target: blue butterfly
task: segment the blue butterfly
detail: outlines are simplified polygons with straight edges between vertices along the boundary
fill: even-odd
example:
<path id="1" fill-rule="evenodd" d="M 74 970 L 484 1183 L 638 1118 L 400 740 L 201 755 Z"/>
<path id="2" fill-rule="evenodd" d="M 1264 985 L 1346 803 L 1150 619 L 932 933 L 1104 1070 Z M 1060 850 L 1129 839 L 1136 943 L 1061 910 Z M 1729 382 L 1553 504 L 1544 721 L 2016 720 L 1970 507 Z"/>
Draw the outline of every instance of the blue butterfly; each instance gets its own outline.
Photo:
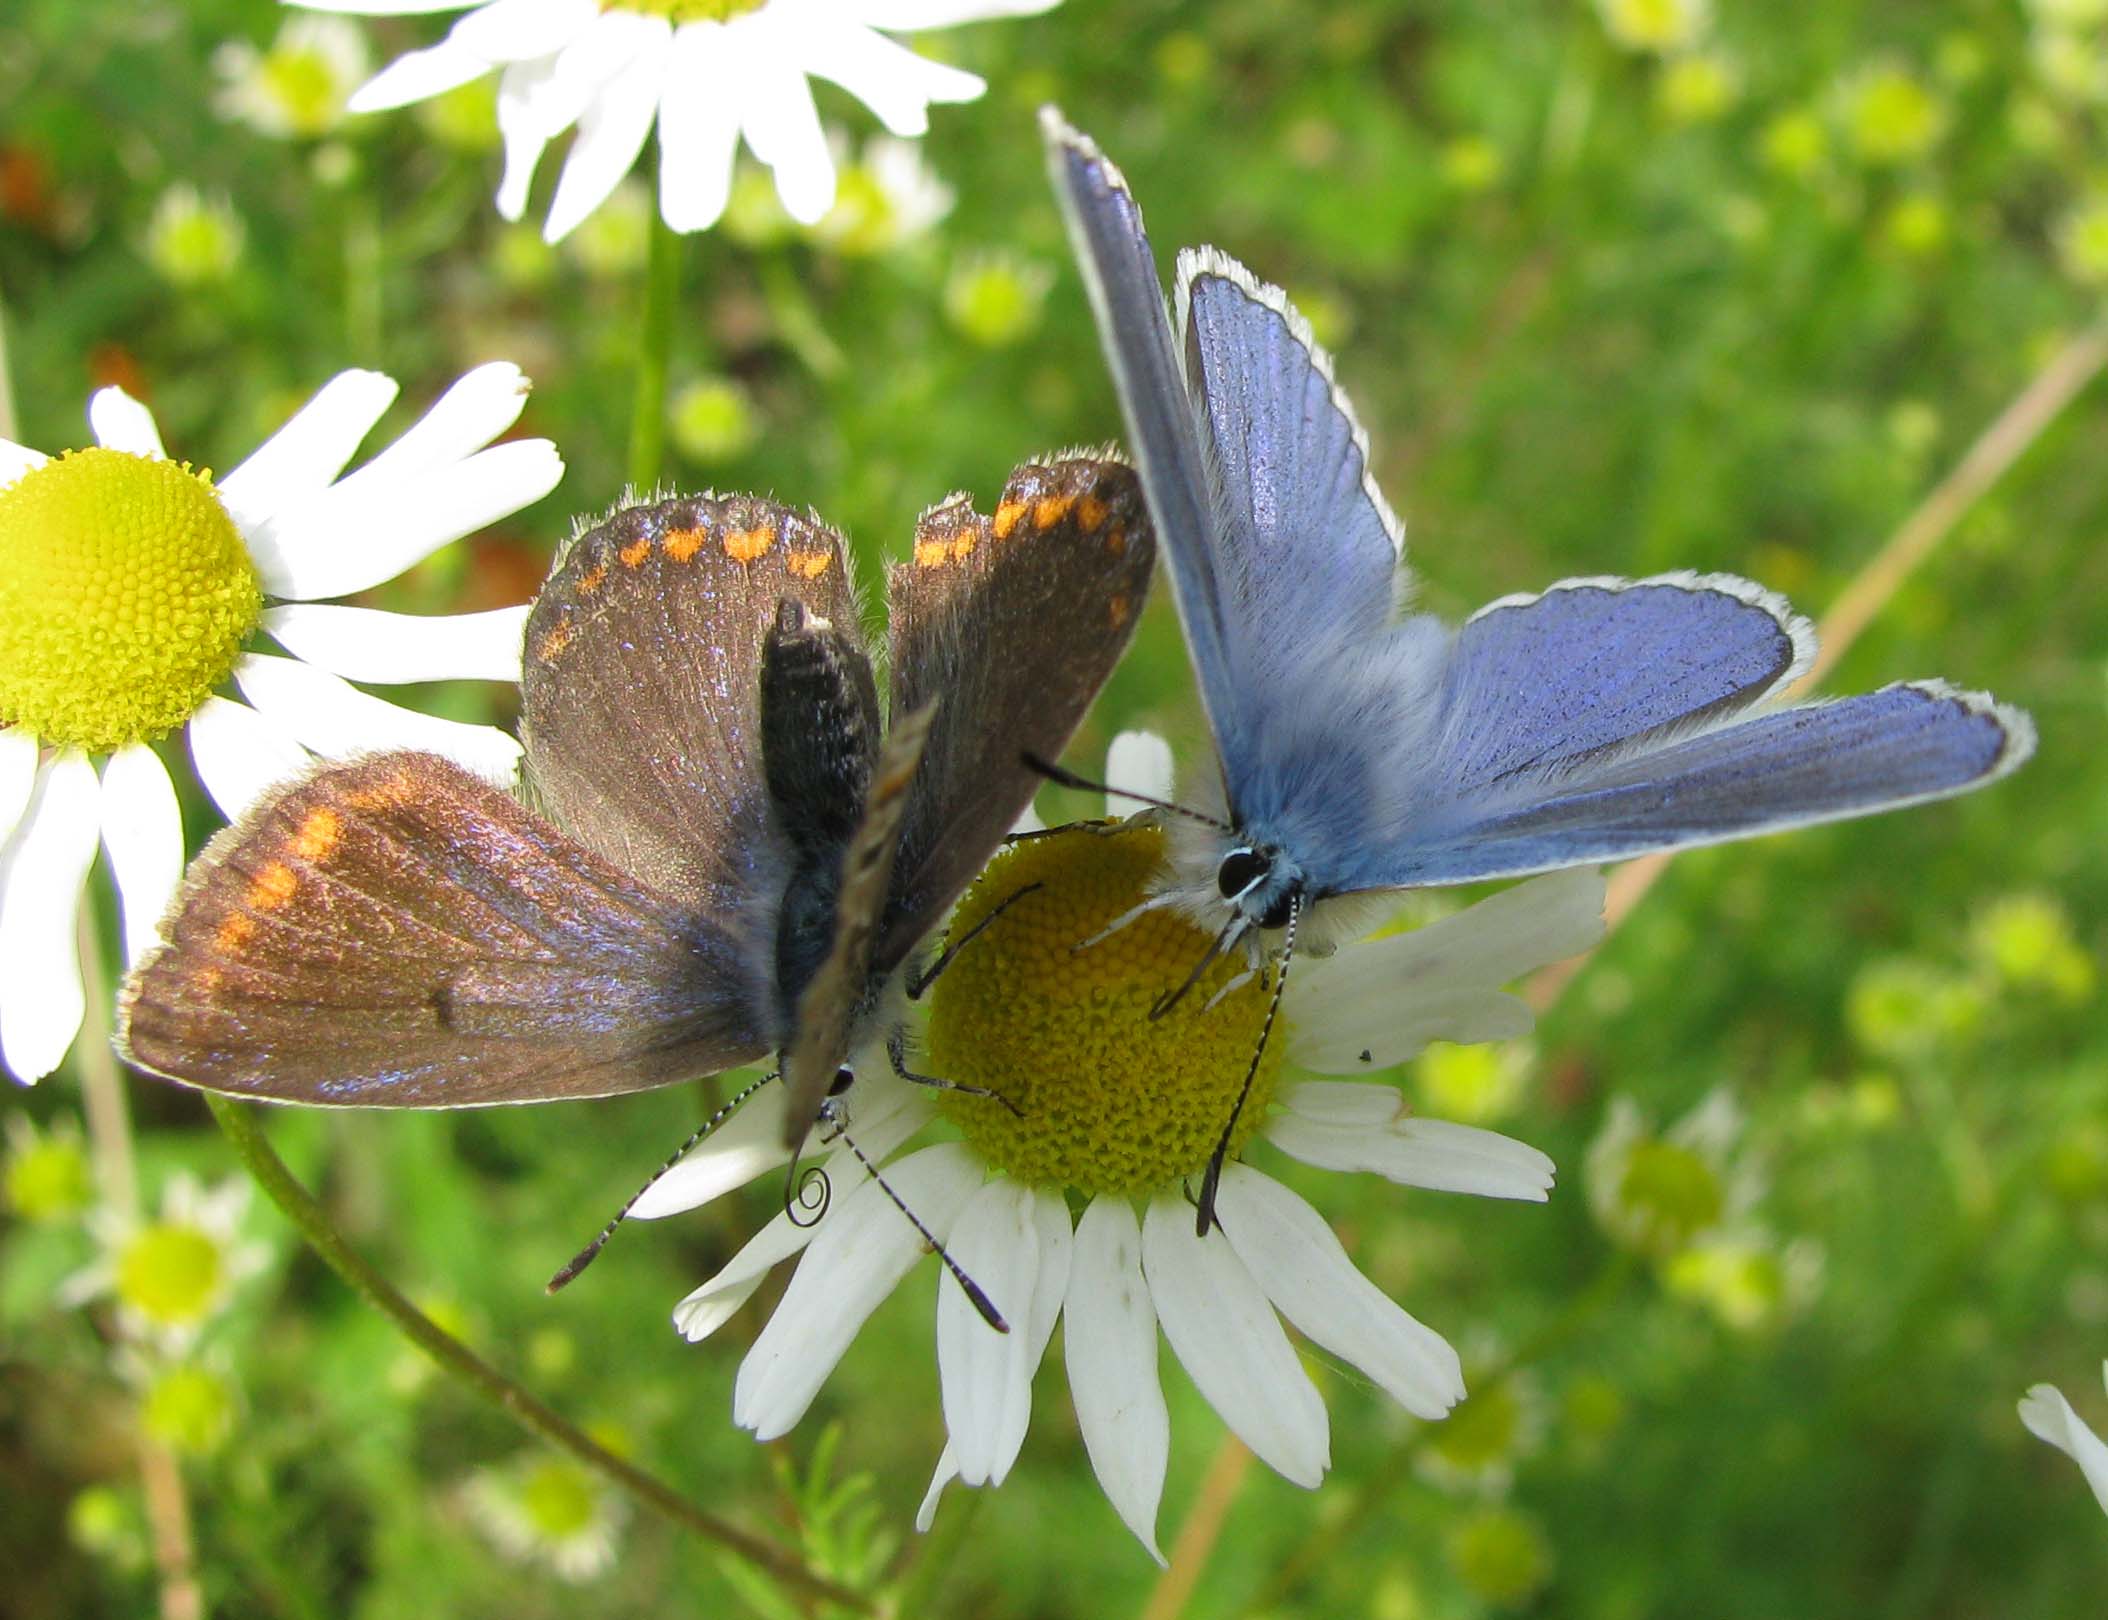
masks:
<path id="1" fill-rule="evenodd" d="M 1397 609 L 1403 577 L 1400 527 L 1370 475 L 1368 443 L 1307 324 L 1280 292 L 1212 248 L 1178 255 L 1173 332 L 1139 209 L 1116 168 L 1051 107 L 1041 114 L 1052 172 L 1110 363 L 1208 715 L 1221 772 L 1224 814 L 1175 849 L 1173 883 L 1157 900 L 1219 925 L 1210 959 L 1238 945 L 1285 965 L 1309 908 L 1364 891 L 1511 877 L 1732 839 L 1953 796 L 2012 772 L 2033 752 L 2034 728 L 2024 712 L 1940 681 L 1906 682 L 1835 702 L 1780 702 L 1814 657 L 1813 626 L 1770 590 L 1726 574 L 1574 579 L 1489 604 L 1460 627 Z"/>

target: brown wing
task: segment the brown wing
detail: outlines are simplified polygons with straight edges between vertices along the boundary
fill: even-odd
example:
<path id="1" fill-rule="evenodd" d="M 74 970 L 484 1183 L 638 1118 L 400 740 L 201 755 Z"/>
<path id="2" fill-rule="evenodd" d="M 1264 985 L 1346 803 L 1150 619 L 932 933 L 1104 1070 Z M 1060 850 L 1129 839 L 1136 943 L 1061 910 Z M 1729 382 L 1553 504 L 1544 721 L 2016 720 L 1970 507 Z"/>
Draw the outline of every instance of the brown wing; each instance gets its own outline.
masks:
<path id="1" fill-rule="evenodd" d="M 391 753 L 331 768 L 281 789 L 212 841 L 190 870 L 162 930 L 168 943 L 142 960 L 122 993 L 119 1049 L 137 1066 L 208 1090 L 312 1104 L 441 1107 L 595 1096 L 637 1090 L 734 1066 L 762 1055 L 765 986 L 754 970 L 756 955 L 717 923 L 645 885 L 561 833 L 508 796 L 435 755 Z"/>
<path id="2" fill-rule="evenodd" d="M 991 518 L 974 513 L 967 496 L 956 496 L 923 514 L 911 562 L 889 569 L 894 714 L 942 700 L 913 789 L 876 964 L 888 969 L 903 960 L 981 867 L 1033 796 L 1040 779 L 1020 762 L 1023 752 L 1058 758 L 1127 644 L 1144 603 L 1154 562 L 1154 537 L 1138 478 L 1129 466 L 1106 458 L 1074 457 L 1015 470 Z"/>
<path id="3" fill-rule="evenodd" d="M 903 826 L 937 713 L 934 703 L 902 714 L 895 720 L 873 770 L 861 820 L 844 853 L 833 940 L 828 953 L 799 998 L 794 1028 L 782 1054 L 781 1074 L 787 1092 L 784 1144 L 794 1150 L 803 1141 L 851 1044 L 853 1028 L 871 984 L 872 951 L 891 886 Z"/>
<path id="4" fill-rule="evenodd" d="M 579 538 L 565 554 L 535 603 L 526 631 L 523 674 L 523 732 L 530 780 L 557 819 L 592 850 L 670 896 L 700 908 L 731 912 L 766 894 L 783 858 L 771 819 L 759 738 L 759 664 L 764 636 L 781 600 L 795 600 L 856 638 L 858 613 L 840 537 L 814 518 L 753 496 L 691 497 L 628 508 Z"/>

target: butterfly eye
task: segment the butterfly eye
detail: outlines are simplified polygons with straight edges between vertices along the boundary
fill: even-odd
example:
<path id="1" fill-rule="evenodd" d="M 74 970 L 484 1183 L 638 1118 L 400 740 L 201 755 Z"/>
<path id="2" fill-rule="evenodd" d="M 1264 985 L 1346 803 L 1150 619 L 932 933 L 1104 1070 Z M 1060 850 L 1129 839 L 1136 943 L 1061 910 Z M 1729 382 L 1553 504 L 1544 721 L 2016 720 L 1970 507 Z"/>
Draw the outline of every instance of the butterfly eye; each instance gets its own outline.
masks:
<path id="1" fill-rule="evenodd" d="M 1218 869 L 1218 887 L 1223 898 L 1230 899 L 1243 893 L 1269 873 L 1273 864 L 1270 858 L 1248 848 L 1237 848 L 1225 855 Z"/>
<path id="2" fill-rule="evenodd" d="M 854 1084 L 855 1076 L 853 1069 L 847 1065 L 839 1067 L 829 1087 L 828 1097 L 840 1097 Z"/>
<path id="3" fill-rule="evenodd" d="M 1292 911 L 1293 891 L 1284 891 L 1274 901 L 1260 920 L 1260 928 L 1270 931 L 1287 927 Z"/>

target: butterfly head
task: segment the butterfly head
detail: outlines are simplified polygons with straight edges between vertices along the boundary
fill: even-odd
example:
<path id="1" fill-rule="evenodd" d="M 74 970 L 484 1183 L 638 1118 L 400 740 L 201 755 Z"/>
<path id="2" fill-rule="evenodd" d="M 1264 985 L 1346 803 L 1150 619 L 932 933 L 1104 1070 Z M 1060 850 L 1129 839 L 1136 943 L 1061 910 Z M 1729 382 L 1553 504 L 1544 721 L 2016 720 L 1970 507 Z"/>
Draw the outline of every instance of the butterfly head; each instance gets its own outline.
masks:
<path id="1" fill-rule="evenodd" d="M 1279 847 L 1266 843 L 1240 842 L 1223 853 L 1215 870 L 1215 884 L 1221 898 L 1248 926 L 1270 931 L 1286 927 L 1295 904 L 1305 897 L 1305 877 L 1299 866 Z"/>

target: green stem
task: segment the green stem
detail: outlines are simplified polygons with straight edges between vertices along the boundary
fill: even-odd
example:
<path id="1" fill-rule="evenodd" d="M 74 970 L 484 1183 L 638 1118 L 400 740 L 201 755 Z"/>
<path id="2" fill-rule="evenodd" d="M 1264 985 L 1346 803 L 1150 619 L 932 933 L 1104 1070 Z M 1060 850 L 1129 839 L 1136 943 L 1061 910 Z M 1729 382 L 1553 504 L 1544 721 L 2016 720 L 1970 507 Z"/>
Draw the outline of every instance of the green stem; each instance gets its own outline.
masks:
<path id="1" fill-rule="evenodd" d="M 720 1544 L 808 1596 L 869 1613 L 869 1600 L 807 1570 L 789 1553 L 697 1507 L 661 1481 L 604 1448 L 438 1326 L 347 1244 L 323 1209 L 277 1155 L 247 1108 L 208 1092 L 204 1097 L 219 1125 L 255 1179 L 332 1270 L 455 1378 L 499 1407 L 532 1434 L 602 1474 L 656 1512 L 700 1536 Z"/>
<path id="2" fill-rule="evenodd" d="M 652 218 L 643 318 L 641 328 L 628 461 L 628 479 L 640 496 L 651 494 L 661 475 L 664 454 L 667 390 L 673 315 L 679 289 L 681 241 L 655 209 Z"/>

